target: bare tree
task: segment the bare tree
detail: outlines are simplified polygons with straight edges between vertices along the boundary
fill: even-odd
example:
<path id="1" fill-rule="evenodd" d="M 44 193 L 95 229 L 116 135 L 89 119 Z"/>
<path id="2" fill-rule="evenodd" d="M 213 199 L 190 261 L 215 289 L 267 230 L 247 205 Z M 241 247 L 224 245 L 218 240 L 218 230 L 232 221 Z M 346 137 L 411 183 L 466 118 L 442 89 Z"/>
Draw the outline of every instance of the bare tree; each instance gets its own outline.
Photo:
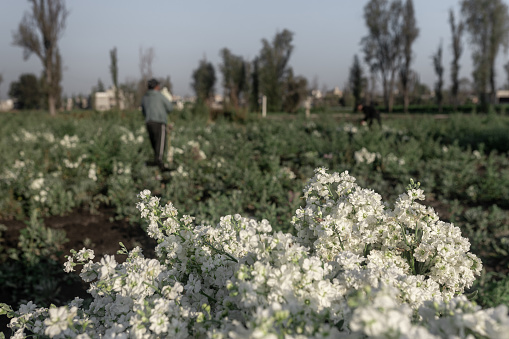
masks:
<path id="1" fill-rule="evenodd" d="M 436 53 L 432 57 L 435 72 L 437 76 L 437 80 L 435 84 L 435 96 L 439 111 L 442 112 L 443 95 L 442 91 L 443 83 L 443 72 L 444 70 L 442 62 L 442 44 L 440 44 L 438 49 Z"/>
<path id="2" fill-rule="evenodd" d="M 384 102 L 387 109 L 390 113 L 393 108 L 395 76 L 400 67 L 401 62 L 402 38 L 403 6 L 400 0 L 396 0 L 389 3 L 389 0 L 371 0 L 364 6 L 364 16 L 366 24 L 368 28 L 368 35 L 362 38 L 361 42 L 365 56 L 365 60 L 370 67 L 372 72 L 380 73 L 382 81 Z"/>
<path id="3" fill-rule="evenodd" d="M 0 73 L 0 87 L 3 81 L 3 74 Z M 0 97 L 1 99 L 1 94 Z"/>
<path id="4" fill-rule="evenodd" d="M 403 8 L 403 21 L 401 33 L 402 34 L 403 52 L 403 60 L 400 72 L 400 79 L 402 87 L 404 106 L 404 112 L 408 114 L 409 98 L 409 84 L 411 73 L 411 65 L 413 57 L 412 46 L 419 34 L 419 29 L 417 28 L 413 4 L 412 0 L 407 0 Z"/>
<path id="5" fill-rule="evenodd" d="M 32 5 L 31 13 L 26 11 L 17 31 L 13 35 L 13 44 L 23 48 L 23 56 L 26 61 L 33 52 L 41 61 L 44 68 L 44 77 L 43 77 L 48 99 L 48 107 L 51 115 L 56 115 L 56 104 L 61 92 L 60 84 L 62 75 L 62 68 L 61 57 L 57 43 L 64 31 L 66 19 L 69 13 L 66 8 L 64 0 L 28 0 Z"/>
<path id="6" fill-rule="evenodd" d="M 120 109 L 120 98 L 118 84 L 118 64 L 117 53 L 117 49 L 115 46 L 110 52 L 110 72 L 112 77 L 112 81 L 115 88 L 115 105 L 116 109 Z"/>
<path id="7" fill-rule="evenodd" d="M 495 63 L 496 57 L 501 46 L 507 49 L 509 42 L 509 19 L 508 6 L 501 0 L 462 0 L 461 5 L 461 12 L 464 18 L 466 28 L 470 35 L 470 40 L 473 50 L 472 54 L 474 67 L 473 77 L 477 92 L 480 97 L 481 109 L 486 110 L 488 105 L 494 102 L 496 89 L 495 82 Z M 488 84 L 490 88 L 490 95 L 487 90 Z"/>
<path id="8" fill-rule="evenodd" d="M 451 46 L 453 54 L 453 59 L 451 63 L 451 92 L 453 107 L 456 112 L 458 104 L 459 78 L 459 71 L 460 67 L 459 62 L 463 49 L 461 40 L 464 29 L 464 23 L 460 21 L 456 24 L 453 10 L 451 9 L 449 13 L 449 21 L 451 29 L 452 41 Z"/>
<path id="9" fill-rule="evenodd" d="M 141 99 L 147 89 L 147 81 L 153 77 L 152 66 L 153 61 L 155 58 L 155 52 L 153 46 L 145 50 L 140 46 L 139 53 L 139 66 L 141 78 L 138 83 L 138 87 L 136 95 L 136 101 L 141 103 Z"/>
<path id="10" fill-rule="evenodd" d="M 153 77 L 152 66 L 153 61 L 155 57 L 155 52 L 153 47 L 150 47 L 148 50 L 144 51 L 142 47 L 140 47 L 139 54 L 140 59 L 139 64 L 140 72 L 143 80 L 146 81 Z"/>

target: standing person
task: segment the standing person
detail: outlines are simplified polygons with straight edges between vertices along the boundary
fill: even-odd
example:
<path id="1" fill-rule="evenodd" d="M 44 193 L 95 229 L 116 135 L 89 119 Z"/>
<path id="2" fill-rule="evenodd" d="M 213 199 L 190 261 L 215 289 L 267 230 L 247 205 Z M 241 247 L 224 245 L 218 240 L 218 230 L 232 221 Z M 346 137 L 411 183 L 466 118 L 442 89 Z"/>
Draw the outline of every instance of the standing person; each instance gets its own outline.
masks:
<path id="1" fill-rule="evenodd" d="M 362 111 L 364 113 L 364 117 L 362 120 L 363 124 L 367 122 L 369 127 L 371 128 L 374 119 L 378 119 L 376 120 L 381 128 L 381 118 L 380 113 L 374 106 L 370 105 L 363 105 L 362 103 L 358 105 L 357 109 L 358 111 Z"/>
<path id="2" fill-rule="evenodd" d="M 169 169 L 165 166 L 163 158 L 167 135 L 166 136 L 167 114 L 173 110 L 172 104 L 160 91 L 160 84 L 158 80 L 154 79 L 150 79 L 147 84 L 148 89 L 142 99 L 142 112 L 145 119 L 147 129 L 152 147 L 154 151 L 154 163 L 162 170 L 166 170 Z"/>

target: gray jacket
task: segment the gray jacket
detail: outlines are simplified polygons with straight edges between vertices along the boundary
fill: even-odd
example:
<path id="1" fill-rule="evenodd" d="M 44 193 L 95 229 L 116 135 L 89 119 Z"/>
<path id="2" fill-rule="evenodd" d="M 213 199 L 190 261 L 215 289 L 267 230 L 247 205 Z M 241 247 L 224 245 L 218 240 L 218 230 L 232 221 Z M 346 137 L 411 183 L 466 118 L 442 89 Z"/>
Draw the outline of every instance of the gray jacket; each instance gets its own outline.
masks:
<path id="1" fill-rule="evenodd" d="M 162 94 L 156 90 L 148 90 L 142 99 L 142 112 L 146 122 L 157 122 L 167 124 L 167 114 L 171 112 L 173 108 L 171 102 Z"/>

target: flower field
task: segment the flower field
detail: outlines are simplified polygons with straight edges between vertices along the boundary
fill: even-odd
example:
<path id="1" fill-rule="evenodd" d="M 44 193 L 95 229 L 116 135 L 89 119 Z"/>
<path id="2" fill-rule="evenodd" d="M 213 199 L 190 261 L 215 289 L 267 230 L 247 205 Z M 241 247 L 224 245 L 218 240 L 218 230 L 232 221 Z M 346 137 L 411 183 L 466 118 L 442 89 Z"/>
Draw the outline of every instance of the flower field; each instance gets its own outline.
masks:
<path id="1" fill-rule="evenodd" d="M 460 115 L 438 120 L 431 117 L 407 116 L 386 118 L 382 128 L 367 129 L 351 119 L 327 117 L 308 119 L 298 117 L 252 118 L 240 122 L 218 121 L 211 123 L 184 115 L 174 118 L 168 157 L 172 170 L 166 173 L 145 164 L 151 157 L 151 150 L 140 112 L 107 113 L 75 112 L 52 118 L 38 112 L 0 115 L 0 224 L 12 219 L 27 220 L 27 230 L 21 233 L 17 248 L 7 248 L 1 240 L 7 229 L 0 227 L 0 264 L 4 267 L 56 265 L 86 282 L 90 297 L 51 307 L 26 300 L 9 301 L 12 307 L 2 304 L 2 313 L 12 318 L 10 327 L 20 338 L 31 333 L 53 337 L 210 337 L 217 338 L 398 337 L 436 338 L 462 337 L 501 337 L 508 331 L 509 273 L 509 118 L 502 116 Z M 114 219 L 126 221 L 136 228 L 142 227 L 157 243 L 156 249 L 128 248 L 112 244 L 121 254 L 94 259 L 93 247 L 62 254 L 58 252 L 67 235 L 43 223 L 48 217 L 68 214 L 79 208 L 96 214 L 105 208 L 114 210 Z M 2 285 L 16 275 L 0 273 Z"/>

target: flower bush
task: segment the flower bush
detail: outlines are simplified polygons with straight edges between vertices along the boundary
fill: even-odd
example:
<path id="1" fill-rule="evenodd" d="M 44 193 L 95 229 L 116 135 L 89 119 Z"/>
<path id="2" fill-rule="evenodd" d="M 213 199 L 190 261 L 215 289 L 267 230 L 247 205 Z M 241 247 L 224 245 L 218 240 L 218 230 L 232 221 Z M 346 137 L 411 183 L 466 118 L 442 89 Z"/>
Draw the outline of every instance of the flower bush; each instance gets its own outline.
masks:
<path id="1" fill-rule="evenodd" d="M 267 220 L 258 221 L 238 215 L 223 216 L 217 226 L 195 225 L 191 216 L 179 215 L 172 203 L 164 204 L 147 189 L 140 193 L 137 208 L 148 222 L 147 233 L 158 241 L 156 249 L 157 259 L 145 258 L 140 247 L 129 251 L 121 244 L 120 254 L 128 255 L 126 261 L 120 264 L 110 254 L 95 262 L 93 250 L 72 251 L 64 267 L 68 273 L 80 266 L 80 277 L 90 285 L 91 304 L 85 307 L 78 297 L 67 306 L 42 308 L 28 302 L 15 311 L 5 304 L 0 305 L 2 312 L 12 318 L 10 324 L 16 339 L 32 334 L 56 338 L 331 338 L 339 337 L 354 338 L 370 337 L 391 338 L 466 338 L 471 336 L 501 338 L 509 332 L 509 320 L 506 305 L 484 310 L 469 301 L 463 293 L 472 284 L 482 267 L 479 259 L 469 252 L 469 243 L 454 225 L 440 221 L 434 210 L 417 202 L 425 197 L 418 184 L 411 182 L 406 192 L 400 195 L 393 207 L 383 202 L 379 194 L 359 186 L 348 172 L 330 174 L 323 168 L 318 168 L 304 190 L 305 206 L 297 210 L 292 222 L 298 231 L 297 236 L 273 230 Z"/>

